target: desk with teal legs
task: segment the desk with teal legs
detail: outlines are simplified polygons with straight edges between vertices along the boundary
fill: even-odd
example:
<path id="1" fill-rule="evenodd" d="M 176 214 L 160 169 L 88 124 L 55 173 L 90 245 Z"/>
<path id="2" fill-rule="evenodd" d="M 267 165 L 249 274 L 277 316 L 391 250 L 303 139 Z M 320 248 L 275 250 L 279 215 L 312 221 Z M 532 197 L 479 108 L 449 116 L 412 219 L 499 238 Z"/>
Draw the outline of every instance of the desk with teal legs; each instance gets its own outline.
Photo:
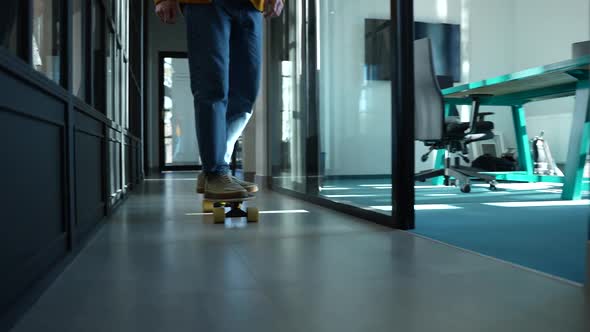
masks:
<path id="1" fill-rule="evenodd" d="M 511 107 L 516 135 L 516 139 L 520 168 L 520 172 L 512 172 L 492 173 L 500 180 L 535 182 L 555 182 L 564 183 L 562 199 L 572 200 L 581 198 L 583 181 L 583 170 L 590 145 L 590 55 L 549 65 L 533 68 L 510 74 L 442 90 L 447 105 L 472 105 L 475 101 L 481 105 L 494 106 L 506 106 Z M 575 96 L 575 106 L 565 169 L 564 177 L 554 176 L 540 176 L 533 173 L 533 162 L 530 150 L 529 139 L 526 128 L 525 105 L 531 102 L 564 97 Z M 443 162 L 443 154 L 437 153 L 436 168 L 442 168 Z"/>

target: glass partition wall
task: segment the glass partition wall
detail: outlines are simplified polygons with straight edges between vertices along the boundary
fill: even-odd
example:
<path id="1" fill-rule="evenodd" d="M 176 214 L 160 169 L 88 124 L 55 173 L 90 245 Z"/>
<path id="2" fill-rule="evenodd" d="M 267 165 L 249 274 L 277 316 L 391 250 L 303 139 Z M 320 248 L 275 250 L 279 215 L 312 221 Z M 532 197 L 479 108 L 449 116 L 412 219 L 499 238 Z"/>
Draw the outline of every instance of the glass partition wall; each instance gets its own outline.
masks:
<path id="1" fill-rule="evenodd" d="M 301 193 L 306 193 L 307 180 L 305 163 L 307 155 L 306 142 L 307 134 L 306 121 L 308 114 L 308 102 L 306 92 L 306 75 L 304 67 L 307 63 L 305 43 L 307 36 L 305 11 L 306 7 L 306 1 L 294 1 L 286 4 L 284 13 L 281 17 L 271 21 L 271 51 L 269 65 L 270 74 L 268 87 L 272 89 L 268 98 L 270 126 L 270 156 L 273 181 L 273 187 L 286 189 Z"/>
<path id="2" fill-rule="evenodd" d="M 431 125 L 427 119 L 435 119 L 443 128 L 441 137 L 416 134 L 414 161 L 416 172 L 447 168 L 448 182 L 439 176 L 425 176 L 415 183 L 417 219 L 415 231 L 422 235 L 576 282 L 584 282 L 589 207 L 590 162 L 587 158 L 589 130 L 588 98 L 590 63 L 590 2 L 583 0 L 506 0 L 496 1 L 474 0 L 415 0 L 414 5 L 415 40 L 427 40 L 432 54 L 415 54 L 423 64 L 432 63 L 432 87 L 435 82 L 444 101 L 429 110 L 416 108 L 416 114 L 432 114 L 416 126 Z M 447 142 L 437 145 L 430 154 L 429 149 L 440 137 Z M 424 92 L 416 91 L 416 98 L 424 97 Z"/>
<path id="3" fill-rule="evenodd" d="M 411 102 L 413 86 L 411 79 L 411 66 L 403 65 L 403 61 L 411 60 L 411 46 L 403 35 L 412 32 L 411 24 L 398 20 L 391 24 L 392 14 L 411 13 L 412 7 L 401 1 L 382 0 L 367 2 L 352 0 L 309 0 L 287 2 L 284 16 L 270 22 L 270 54 L 268 84 L 269 89 L 270 153 L 273 189 L 286 192 L 394 227 L 409 228 L 413 227 L 413 200 L 412 163 L 406 163 L 410 158 L 400 157 L 406 154 L 413 155 L 413 145 L 403 141 L 411 142 L 413 122 L 411 108 L 403 108 L 403 103 Z"/>
<path id="4" fill-rule="evenodd" d="M 318 33 L 318 84 L 319 96 L 318 101 L 320 136 L 320 197 L 386 214 L 392 214 L 392 183 L 391 176 L 392 142 L 391 63 L 393 59 L 390 40 L 393 29 L 390 23 L 390 5 L 388 0 L 365 2 L 350 0 L 329 0 L 320 2 L 317 19 Z"/>
<path id="5" fill-rule="evenodd" d="M 440 178 L 429 179 L 420 189 L 419 201 L 428 204 L 442 201 L 469 202 L 479 195 L 489 196 L 491 201 L 535 200 L 545 201 L 578 199 L 588 197 L 588 167 L 576 160 L 568 165 L 568 155 L 572 144 L 579 145 L 580 139 L 573 137 L 576 84 L 587 80 L 585 75 L 574 74 L 587 71 L 583 52 L 574 50 L 576 44 L 581 51 L 590 39 L 590 5 L 587 1 L 569 0 L 561 2 L 550 0 L 535 1 L 527 0 L 488 2 L 481 0 L 415 0 L 415 39 L 430 38 L 434 71 L 447 106 L 447 122 L 453 120 L 467 124 L 473 117 L 472 95 L 483 94 L 477 124 L 489 127 L 484 138 L 467 143 L 458 163 L 463 166 L 472 166 L 493 176 L 498 180 L 497 191 L 489 192 L 488 181 L 471 181 L 470 195 L 448 188 L 431 187 L 444 184 Z M 435 151 L 422 161 L 429 148 L 420 141 L 416 141 L 415 167 L 417 171 L 443 167 L 444 149 Z M 514 86 L 514 78 L 527 78 L 523 83 Z M 581 150 L 571 154 L 577 159 Z M 460 180 L 457 189 L 465 189 Z M 574 185 L 566 184 L 569 179 Z"/>

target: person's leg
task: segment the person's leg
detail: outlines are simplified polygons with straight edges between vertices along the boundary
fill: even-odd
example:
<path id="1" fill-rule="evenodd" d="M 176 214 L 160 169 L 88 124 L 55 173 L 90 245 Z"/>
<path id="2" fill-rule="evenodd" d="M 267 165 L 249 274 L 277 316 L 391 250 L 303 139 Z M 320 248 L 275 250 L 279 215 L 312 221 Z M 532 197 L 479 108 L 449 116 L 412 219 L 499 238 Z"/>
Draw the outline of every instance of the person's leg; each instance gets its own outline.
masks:
<path id="1" fill-rule="evenodd" d="M 213 173 L 224 171 L 227 165 L 224 160 L 226 145 L 226 122 L 227 98 L 229 82 L 229 40 L 231 24 L 231 17 L 215 4 L 209 5 L 187 5 L 184 9 L 187 28 L 187 42 L 191 81 L 191 87 L 194 98 L 196 130 L 204 171 Z"/>
<path id="2" fill-rule="evenodd" d="M 260 87 L 262 52 L 262 27 L 263 21 L 262 14 L 248 3 L 236 5 L 241 6 L 235 20 L 232 25 L 230 40 L 229 98 L 227 116 L 227 148 L 224 160 L 229 164 L 235 144 L 245 128 L 252 115 L 253 109 Z M 250 192 L 258 190 L 253 184 L 240 182 Z"/>
<path id="3" fill-rule="evenodd" d="M 259 91 L 261 72 L 262 50 L 262 15 L 248 3 L 241 10 L 240 14 L 232 25 L 230 40 L 230 64 L 229 75 L 230 79 L 229 92 L 229 99 L 227 115 L 227 152 L 224 159 L 229 163 L 235 143 L 243 131 L 249 120 Z"/>
<path id="4" fill-rule="evenodd" d="M 232 18 L 220 3 L 215 2 L 211 4 L 187 5 L 184 8 L 187 30 L 187 40 L 191 81 L 191 86 L 194 98 L 196 131 L 204 171 L 207 175 L 205 195 L 214 198 L 228 198 L 238 196 L 242 198 L 245 194 L 245 190 L 235 183 L 226 179 L 229 168 L 225 158 L 227 143 L 226 117 L 228 102 L 229 78 L 229 44 Z"/>

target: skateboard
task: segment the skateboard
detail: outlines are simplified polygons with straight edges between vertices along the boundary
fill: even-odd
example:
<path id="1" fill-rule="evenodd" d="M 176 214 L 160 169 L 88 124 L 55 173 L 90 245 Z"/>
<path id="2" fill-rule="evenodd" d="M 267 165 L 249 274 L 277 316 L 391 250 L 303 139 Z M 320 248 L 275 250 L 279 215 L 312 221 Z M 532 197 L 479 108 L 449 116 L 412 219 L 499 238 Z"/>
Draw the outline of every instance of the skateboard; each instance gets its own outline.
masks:
<path id="1" fill-rule="evenodd" d="M 213 212 L 214 222 L 216 224 L 225 222 L 226 218 L 239 218 L 246 217 L 248 222 L 258 222 L 259 218 L 259 210 L 255 207 L 248 207 L 245 211 L 242 207 L 244 202 L 255 200 L 255 195 L 251 195 L 245 198 L 229 199 L 225 199 L 203 198 L 203 211 L 207 213 Z M 225 212 L 226 207 L 230 208 L 229 212 Z"/>

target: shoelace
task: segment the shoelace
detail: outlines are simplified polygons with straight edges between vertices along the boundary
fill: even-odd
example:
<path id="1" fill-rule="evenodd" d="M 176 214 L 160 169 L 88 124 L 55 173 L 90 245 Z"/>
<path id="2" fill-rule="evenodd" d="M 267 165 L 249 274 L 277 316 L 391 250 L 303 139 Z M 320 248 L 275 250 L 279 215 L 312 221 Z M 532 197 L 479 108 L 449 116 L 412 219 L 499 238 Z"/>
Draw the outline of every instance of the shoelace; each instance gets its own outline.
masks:
<path id="1" fill-rule="evenodd" d="M 221 176 L 220 177 L 221 181 L 226 184 L 233 182 L 231 176 L 230 176 L 226 174 L 225 174 Z"/>

